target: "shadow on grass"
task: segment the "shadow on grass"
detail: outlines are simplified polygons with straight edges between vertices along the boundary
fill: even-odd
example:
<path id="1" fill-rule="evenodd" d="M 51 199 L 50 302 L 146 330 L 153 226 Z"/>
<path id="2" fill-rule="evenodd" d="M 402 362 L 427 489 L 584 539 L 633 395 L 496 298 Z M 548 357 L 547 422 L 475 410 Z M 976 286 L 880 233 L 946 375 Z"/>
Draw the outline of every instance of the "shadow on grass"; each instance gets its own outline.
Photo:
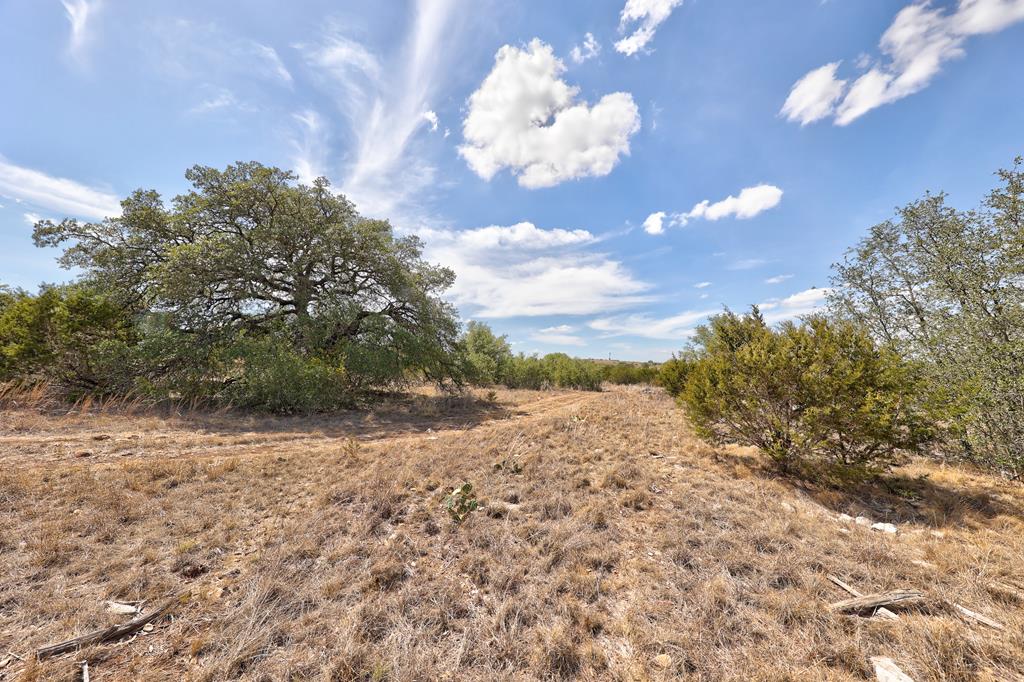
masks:
<path id="1" fill-rule="evenodd" d="M 841 484 L 819 480 L 811 480 L 781 473 L 763 458 L 751 453 L 719 452 L 714 455 L 717 461 L 743 467 L 755 476 L 776 481 L 838 514 L 863 515 L 875 522 L 912 523 L 938 528 L 953 526 L 989 525 L 990 521 L 1000 516 L 1012 517 L 1024 523 L 1024 487 L 1014 494 L 1007 494 L 1007 489 L 1020 487 L 986 475 L 973 475 L 966 470 L 939 469 L 937 465 L 915 465 L 902 470 L 898 468 L 871 480 Z M 955 482 L 942 481 L 937 478 L 954 478 Z M 922 470 L 921 474 L 915 475 L 910 469 Z"/>
<path id="2" fill-rule="evenodd" d="M 424 432 L 429 429 L 436 431 L 470 428 L 487 421 L 509 417 L 513 413 L 499 402 L 485 400 L 469 395 L 452 395 L 393 394 L 380 397 L 379 401 L 362 408 L 307 415 L 271 415 L 238 411 L 211 413 L 194 412 L 174 416 L 178 425 L 211 434 L 260 433 L 276 433 L 317 434 L 329 437 L 379 438 Z"/>

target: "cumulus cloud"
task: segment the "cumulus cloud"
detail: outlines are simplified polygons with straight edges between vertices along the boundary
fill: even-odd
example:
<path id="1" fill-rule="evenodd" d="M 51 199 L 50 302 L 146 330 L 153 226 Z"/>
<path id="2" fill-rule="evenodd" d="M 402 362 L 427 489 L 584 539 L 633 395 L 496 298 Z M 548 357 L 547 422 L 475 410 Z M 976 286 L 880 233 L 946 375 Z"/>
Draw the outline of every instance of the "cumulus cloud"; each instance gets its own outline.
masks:
<path id="1" fill-rule="evenodd" d="M 457 275 L 455 284 L 450 291 L 451 299 L 475 318 L 552 315 L 582 315 L 623 308 L 650 300 L 644 294 L 651 286 L 637 279 L 620 263 L 603 254 L 581 251 L 580 247 L 596 242 L 596 238 L 587 230 L 544 229 L 525 222 L 509 226 L 492 226 L 459 231 L 427 229 L 420 232 L 426 246 L 424 254 L 427 259 L 451 267 Z"/>
<path id="2" fill-rule="evenodd" d="M 439 119 L 436 113 L 431 110 L 426 110 L 422 115 L 423 119 L 427 121 L 430 126 L 431 131 L 435 133 L 438 129 L 439 123 Z"/>
<path id="3" fill-rule="evenodd" d="M 14 165 L 0 155 L 0 194 L 55 212 L 70 216 L 91 219 L 100 219 L 110 216 L 118 216 L 122 213 L 118 198 L 113 194 L 87 186 L 73 180 L 52 176 L 36 170 Z"/>
<path id="4" fill-rule="evenodd" d="M 704 200 L 698 203 L 688 212 L 673 214 L 670 218 L 670 225 L 687 225 L 691 220 L 700 219 L 715 221 L 728 217 L 740 219 L 750 219 L 776 206 L 781 202 L 783 191 L 774 185 L 761 184 L 742 189 L 737 196 L 730 195 L 724 199 L 713 203 L 709 200 Z M 663 222 L 666 216 L 665 212 L 651 213 L 643 224 L 645 231 L 651 235 L 663 234 Z"/>
<path id="5" fill-rule="evenodd" d="M 817 312 L 824 307 L 827 296 L 832 289 L 826 288 L 811 288 L 780 299 L 773 299 L 760 303 L 759 307 L 763 314 L 766 322 L 770 324 L 794 319 Z"/>
<path id="6" fill-rule="evenodd" d="M 793 277 L 793 274 L 782 274 L 771 277 L 764 280 L 766 284 L 774 285 L 775 284 L 779 284 Z"/>
<path id="7" fill-rule="evenodd" d="M 593 106 L 575 100 L 579 90 L 560 79 L 566 67 L 549 46 L 536 38 L 524 48 L 505 45 L 497 52 L 493 69 L 469 99 L 463 130 L 466 142 L 458 150 L 474 172 L 487 181 L 506 167 L 518 176 L 518 183 L 525 188 L 549 187 L 571 179 L 609 174 L 621 157 L 629 153 L 629 137 L 640 129 L 639 109 L 629 93 L 619 92 L 605 95 Z"/>
<path id="8" fill-rule="evenodd" d="M 625 32 L 629 26 L 634 25 L 635 29 L 632 33 L 615 43 L 615 49 L 619 52 L 628 56 L 635 54 L 645 48 L 654 37 L 657 27 L 669 17 L 674 9 L 682 4 L 683 0 L 628 0 L 620 14 L 620 31 Z"/>
<path id="9" fill-rule="evenodd" d="M 582 45 L 577 45 L 572 48 L 570 52 L 570 57 L 573 62 L 577 64 L 581 64 L 599 55 L 601 50 L 601 46 L 592 33 L 586 32 Z"/>
<path id="10" fill-rule="evenodd" d="M 781 114 L 789 120 L 798 122 L 803 126 L 834 114 L 836 102 L 842 97 L 847 81 L 835 78 L 840 62 L 832 62 L 810 72 L 795 83 L 781 110 Z"/>
<path id="11" fill-rule="evenodd" d="M 700 311 L 687 311 L 668 317 L 660 318 L 645 314 L 635 314 L 600 318 L 590 321 L 589 326 L 594 330 L 603 332 L 605 336 L 634 336 L 657 339 L 684 339 L 690 337 L 699 323 L 710 315 L 715 314 L 717 310 L 704 310 Z"/>
<path id="12" fill-rule="evenodd" d="M 781 111 L 786 118 L 804 125 L 831 116 L 836 125 L 845 126 L 872 110 L 911 95 L 927 87 L 947 62 L 965 56 L 965 43 L 969 37 L 999 31 L 1024 19 L 1024 0 L 960 0 L 955 8 L 934 7 L 930 2 L 916 2 L 903 8 L 881 37 L 879 44 L 881 55 L 877 63 L 852 82 L 836 78 L 837 63 L 832 63 L 809 72 L 794 85 Z"/>
<path id="13" fill-rule="evenodd" d="M 643 222 L 643 227 L 646 233 L 654 235 L 662 234 L 664 230 L 663 221 L 667 214 L 663 211 L 650 214 Z"/>

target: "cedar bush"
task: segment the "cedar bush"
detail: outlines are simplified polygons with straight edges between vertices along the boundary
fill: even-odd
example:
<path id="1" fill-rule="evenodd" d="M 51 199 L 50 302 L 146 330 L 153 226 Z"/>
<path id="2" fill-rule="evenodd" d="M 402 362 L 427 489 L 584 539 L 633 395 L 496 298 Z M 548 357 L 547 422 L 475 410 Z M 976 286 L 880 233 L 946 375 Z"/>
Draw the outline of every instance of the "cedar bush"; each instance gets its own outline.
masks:
<path id="1" fill-rule="evenodd" d="M 934 426 L 942 417 L 936 400 L 926 392 L 922 371 L 887 348 L 878 347 L 867 332 L 850 322 L 831 322 L 822 317 L 810 317 L 800 325 L 786 323 L 776 330 L 769 327 L 755 306 L 750 314 L 740 316 L 728 311 L 711 319 L 695 336 L 694 356 L 681 397 L 699 433 L 712 440 L 729 440 L 757 447 L 785 472 L 809 475 L 868 477 L 888 468 L 903 453 L 918 452 L 935 437 Z"/>

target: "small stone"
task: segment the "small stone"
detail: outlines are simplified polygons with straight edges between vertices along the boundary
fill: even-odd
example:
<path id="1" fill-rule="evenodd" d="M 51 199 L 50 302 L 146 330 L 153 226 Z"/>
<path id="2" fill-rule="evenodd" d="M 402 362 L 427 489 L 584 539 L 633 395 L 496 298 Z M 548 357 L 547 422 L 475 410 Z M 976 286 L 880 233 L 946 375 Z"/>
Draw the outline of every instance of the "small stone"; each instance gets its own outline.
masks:
<path id="1" fill-rule="evenodd" d="M 888 523 L 883 523 L 879 522 L 871 525 L 871 529 L 874 530 L 890 534 L 897 534 L 897 528 L 894 524 Z"/>
<path id="2" fill-rule="evenodd" d="M 870 526 L 872 522 L 869 518 L 862 516 L 858 516 L 853 520 L 859 525 L 866 526 Z"/>
<path id="3" fill-rule="evenodd" d="M 99 434 L 92 436 L 92 440 L 97 441 L 103 441 L 110 440 L 111 436 L 107 434 Z"/>
<path id="4" fill-rule="evenodd" d="M 796 512 L 796 508 L 792 505 L 787 502 L 782 502 L 781 505 L 784 510 L 790 513 L 794 513 Z"/>
<path id="5" fill-rule="evenodd" d="M 155 626 L 151 623 L 147 623 L 142 629 L 144 632 L 148 633 L 153 632 Z"/>
<path id="6" fill-rule="evenodd" d="M 88 450 L 84 450 L 75 452 L 74 456 L 80 458 L 84 458 L 93 456 L 93 452 Z"/>
<path id="7" fill-rule="evenodd" d="M 140 611 L 136 606 L 113 601 L 106 601 L 106 610 L 110 613 L 121 615 L 134 615 Z"/>
<path id="8" fill-rule="evenodd" d="M 672 663 L 672 659 L 669 655 L 665 654 L 660 654 L 653 659 L 656 666 L 663 669 L 667 669 Z"/>
<path id="9" fill-rule="evenodd" d="M 845 522 L 853 522 L 854 518 L 847 514 L 843 513 L 838 516 L 838 520 Z"/>

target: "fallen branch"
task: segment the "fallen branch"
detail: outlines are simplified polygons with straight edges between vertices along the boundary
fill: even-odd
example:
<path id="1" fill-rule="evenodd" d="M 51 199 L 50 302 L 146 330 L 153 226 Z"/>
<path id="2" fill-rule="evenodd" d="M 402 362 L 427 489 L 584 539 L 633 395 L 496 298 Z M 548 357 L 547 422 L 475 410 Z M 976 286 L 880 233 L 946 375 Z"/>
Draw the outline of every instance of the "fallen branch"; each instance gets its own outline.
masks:
<path id="1" fill-rule="evenodd" d="M 864 596 L 862 593 L 833 575 L 828 575 L 827 578 L 836 585 L 854 597 L 859 598 Z M 890 610 L 880 606 L 875 613 L 879 616 L 891 620 L 898 620 L 899 616 Z"/>
<path id="2" fill-rule="evenodd" d="M 82 636 L 39 649 L 36 655 L 37 660 L 41 660 L 79 649 L 85 646 L 116 640 L 139 631 L 145 626 L 167 614 L 177 605 L 190 596 L 190 591 L 185 591 L 171 598 L 158 608 L 126 623 L 95 631 Z"/>
<path id="3" fill-rule="evenodd" d="M 884 606 L 917 602 L 923 597 L 923 593 L 911 590 L 897 590 L 884 593 L 868 595 L 838 602 L 830 605 L 830 610 L 845 613 L 855 613 L 875 609 Z"/>
<path id="4" fill-rule="evenodd" d="M 999 630 L 1005 629 L 1003 625 L 996 621 L 976 612 L 970 610 L 959 604 L 953 603 L 952 605 L 957 612 L 963 617 L 980 623 L 992 628 Z"/>

